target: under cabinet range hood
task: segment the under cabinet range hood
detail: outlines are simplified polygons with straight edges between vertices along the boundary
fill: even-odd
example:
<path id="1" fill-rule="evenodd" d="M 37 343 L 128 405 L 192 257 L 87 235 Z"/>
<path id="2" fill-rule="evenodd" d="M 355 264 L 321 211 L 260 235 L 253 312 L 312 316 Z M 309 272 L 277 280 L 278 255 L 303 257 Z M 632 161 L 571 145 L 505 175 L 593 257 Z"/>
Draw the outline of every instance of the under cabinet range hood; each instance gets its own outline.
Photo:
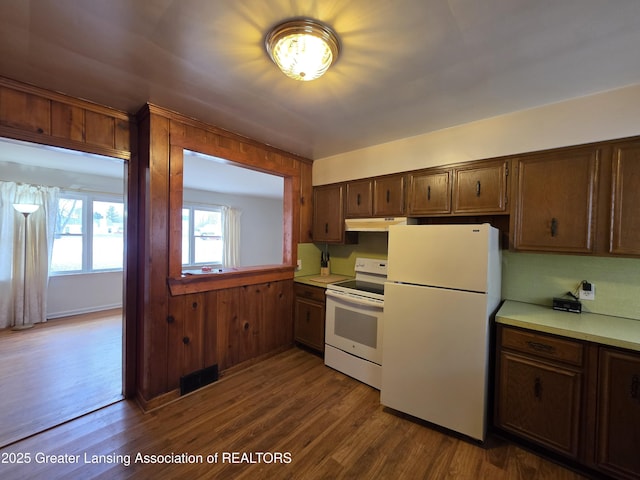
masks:
<path id="1" fill-rule="evenodd" d="M 416 223 L 415 219 L 411 219 L 406 217 L 381 217 L 379 218 L 355 218 L 345 219 L 345 231 L 378 232 L 388 232 L 389 226 L 394 225 L 407 225 Z"/>

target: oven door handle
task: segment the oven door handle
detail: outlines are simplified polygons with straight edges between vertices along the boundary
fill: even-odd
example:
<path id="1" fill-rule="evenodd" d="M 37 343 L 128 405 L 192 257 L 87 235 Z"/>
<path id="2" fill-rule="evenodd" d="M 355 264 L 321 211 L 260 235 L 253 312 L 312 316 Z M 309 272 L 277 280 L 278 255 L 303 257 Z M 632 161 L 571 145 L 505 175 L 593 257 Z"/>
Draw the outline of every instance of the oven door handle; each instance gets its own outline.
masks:
<path id="1" fill-rule="evenodd" d="M 342 294 L 328 289 L 326 291 L 326 295 L 338 299 L 360 305 L 372 307 L 383 308 L 383 302 L 378 301 L 374 300 L 370 300 L 355 296 L 346 294 Z"/>

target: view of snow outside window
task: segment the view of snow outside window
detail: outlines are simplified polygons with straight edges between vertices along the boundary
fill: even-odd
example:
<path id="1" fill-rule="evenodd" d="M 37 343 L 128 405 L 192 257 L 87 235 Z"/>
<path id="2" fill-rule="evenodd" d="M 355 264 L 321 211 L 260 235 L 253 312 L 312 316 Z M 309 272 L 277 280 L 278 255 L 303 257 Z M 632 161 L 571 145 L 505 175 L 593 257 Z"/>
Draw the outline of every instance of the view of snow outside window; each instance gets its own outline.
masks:
<path id="1" fill-rule="evenodd" d="M 58 202 L 58 208 L 51 267 L 52 273 L 88 272 L 106 270 L 117 270 L 123 268 L 124 245 L 124 206 L 122 202 L 103 200 L 94 200 L 91 195 L 75 195 L 71 197 L 61 197 Z"/>
<path id="2" fill-rule="evenodd" d="M 222 262 L 223 240 L 222 231 L 222 215 L 220 209 L 215 207 L 208 209 L 192 207 L 183 208 L 182 215 L 182 265 L 220 265 Z"/>

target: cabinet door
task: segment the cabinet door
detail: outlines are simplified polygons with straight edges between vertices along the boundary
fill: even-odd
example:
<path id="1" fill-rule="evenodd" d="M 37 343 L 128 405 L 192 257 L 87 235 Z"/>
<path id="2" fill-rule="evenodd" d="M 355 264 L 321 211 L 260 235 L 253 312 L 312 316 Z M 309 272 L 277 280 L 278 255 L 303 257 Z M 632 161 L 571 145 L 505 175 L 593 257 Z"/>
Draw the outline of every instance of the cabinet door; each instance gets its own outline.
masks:
<path id="1" fill-rule="evenodd" d="M 383 177 L 374 179 L 374 194 L 373 216 L 390 216 L 403 215 L 405 210 L 404 206 L 405 188 L 405 178 L 403 174 L 402 176 Z"/>
<path id="2" fill-rule="evenodd" d="M 450 181 L 451 175 L 451 171 L 442 171 L 438 172 L 423 172 L 411 174 L 409 178 L 409 215 L 432 215 L 449 214 L 451 210 L 451 185 Z"/>
<path id="3" fill-rule="evenodd" d="M 498 426 L 570 457 L 577 457 L 578 452 L 582 373 L 578 371 L 503 351 L 500 356 L 500 363 L 497 416 Z"/>
<path id="4" fill-rule="evenodd" d="M 325 309 L 323 304 L 307 300 L 303 298 L 296 298 L 295 305 L 295 340 L 300 342 L 319 351 L 324 351 Z"/>
<path id="5" fill-rule="evenodd" d="M 344 227 L 343 196 L 344 186 L 342 184 L 317 187 L 314 188 L 314 207 L 313 242 L 328 242 L 339 243 L 343 241 L 344 237 Z"/>
<path id="6" fill-rule="evenodd" d="M 640 472 L 640 355 L 605 348 L 600 349 L 599 379 L 598 426 L 597 431 L 596 460 L 598 467 L 617 477 L 639 479 Z"/>
<path id="7" fill-rule="evenodd" d="M 364 180 L 362 181 L 356 181 L 347 183 L 346 190 L 347 190 L 346 197 L 346 217 L 370 217 L 372 214 L 372 180 Z"/>
<path id="8" fill-rule="evenodd" d="M 585 148 L 552 153 L 518 160 L 518 188 L 516 208 L 516 220 L 514 241 L 516 250 L 592 253 L 594 247 L 595 212 L 597 185 L 597 176 L 600 150 L 591 148 Z"/>
<path id="9" fill-rule="evenodd" d="M 506 213 L 507 195 L 507 179 L 508 169 L 506 160 L 493 163 L 476 166 L 463 167 L 455 169 L 453 196 L 454 200 L 453 213 L 496 214 Z"/>
<path id="10" fill-rule="evenodd" d="M 631 255 L 640 255 L 640 188 L 640 143 L 635 143 L 617 147 L 614 151 L 613 163 L 612 208 L 610 252 L 614 254 Z"/>

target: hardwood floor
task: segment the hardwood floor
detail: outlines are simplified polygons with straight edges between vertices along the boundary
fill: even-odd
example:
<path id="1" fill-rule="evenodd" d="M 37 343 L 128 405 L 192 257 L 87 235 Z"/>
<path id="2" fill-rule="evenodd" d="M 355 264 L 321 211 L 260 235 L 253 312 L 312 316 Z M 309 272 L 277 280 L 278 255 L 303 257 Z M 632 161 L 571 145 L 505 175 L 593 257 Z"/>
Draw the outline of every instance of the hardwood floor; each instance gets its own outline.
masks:
<path id="1" fill-rule="evenodd" d="M 6 445 L 122 399 L 122 316 L 120 310 L 108 311 L 53 320 L 42 324 L 37 324 L 31 329 L 22 331 L 2 330 L 0 336 L 0 446 Z"/>
<path id="2" fill-rule="evenodd" d="M 172 478 L 235 479 L 419 479 L 580 479 L 579 475 L 503 441 L 493 439 L 487 448 L 444 434 L 384 409 L 379 403 L 379 392 L 325 366 L 320 358 L 300 349 L 293 348 L 214 383 L 146 415 L 131 401 L 120 402 L 0 450 L 0 473 L 2 479 L 102 478 L 107 479 L 168 479 Z M 163 462 L 145 463 L 145 455 L 165 456 Z M 29 455 L 30 464 L 15 464 L 20 455 Z M 53 463 L 64 459 L 68 463 Z"/>

